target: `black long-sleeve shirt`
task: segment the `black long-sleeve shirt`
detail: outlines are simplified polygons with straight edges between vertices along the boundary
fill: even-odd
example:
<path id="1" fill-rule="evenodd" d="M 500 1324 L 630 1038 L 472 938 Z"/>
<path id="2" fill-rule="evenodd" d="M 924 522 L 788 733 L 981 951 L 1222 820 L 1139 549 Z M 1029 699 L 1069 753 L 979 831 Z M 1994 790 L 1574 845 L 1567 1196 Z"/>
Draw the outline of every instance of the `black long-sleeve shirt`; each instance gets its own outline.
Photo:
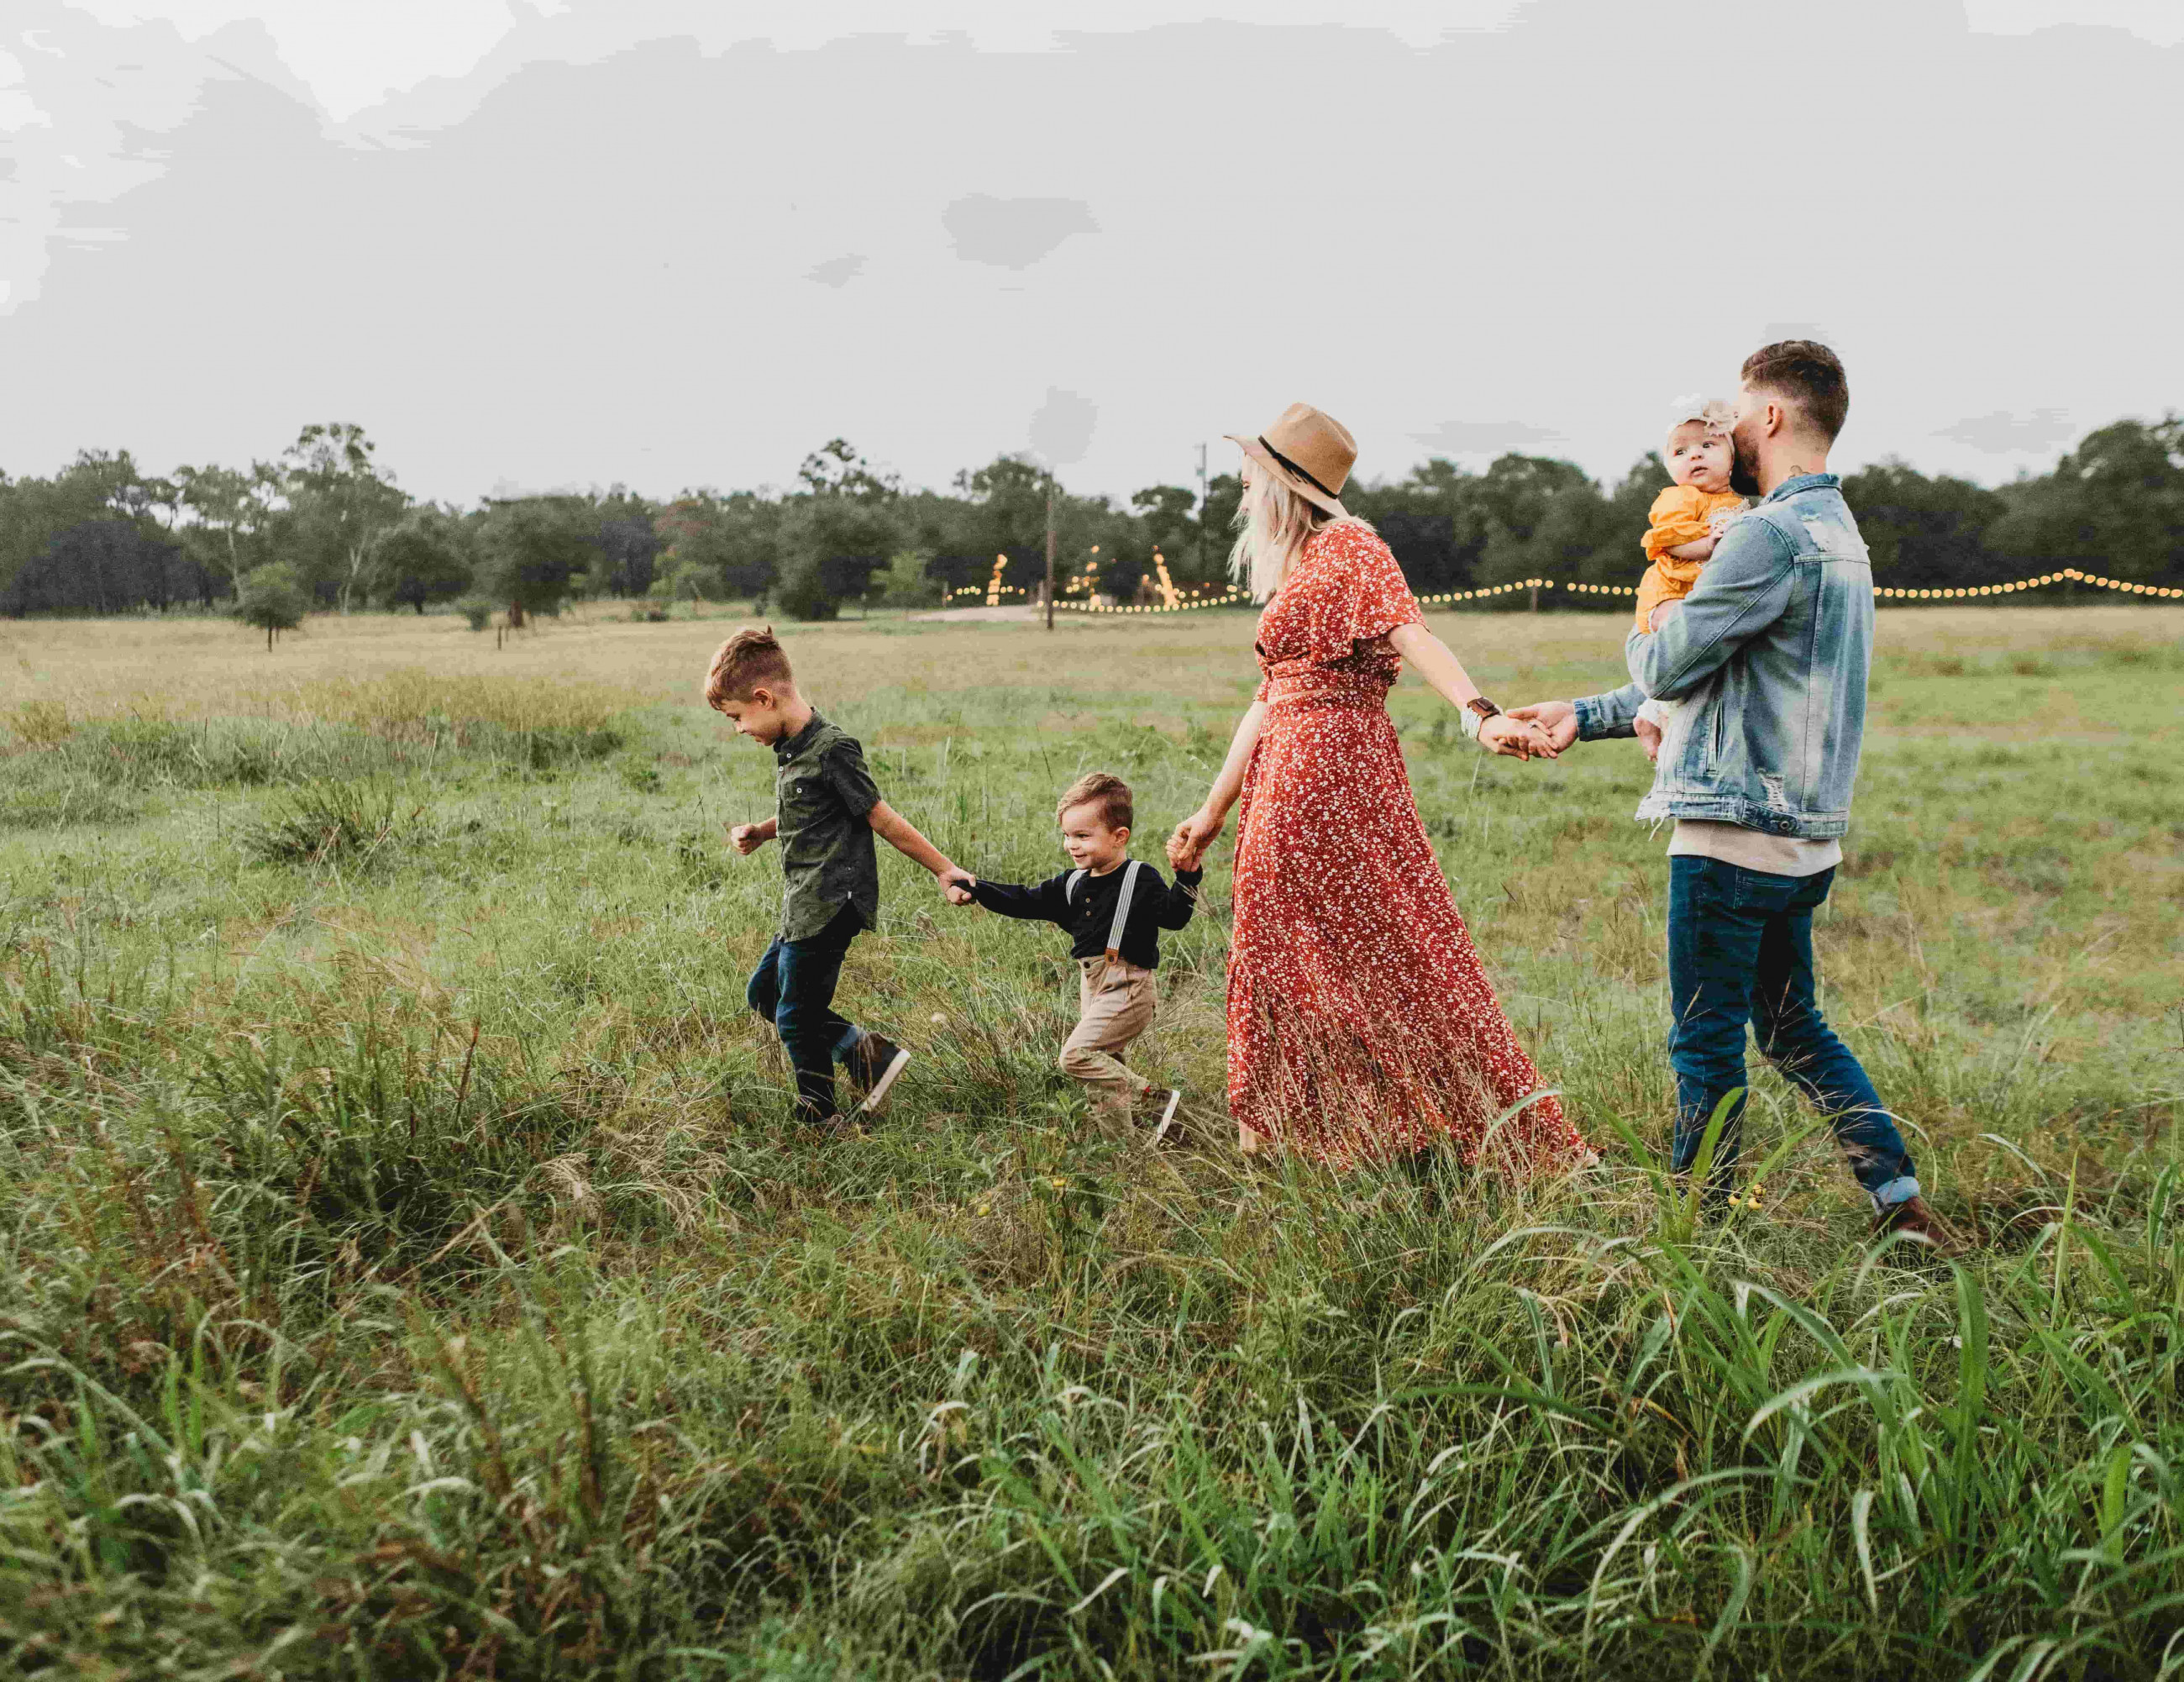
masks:
<path id="1" fill-rule="evenodd" d="M 1128 862 L 1102 876 L 1072 870 L 1034 885 L 1022 886 L 978 880 L 971 890 L 978 904 L 1006 916 L 1054 922 L 1072 933 L 1072 955 L 1080 959 L 1102 956 L 1107 949 L 1121 888 L 1128 867 Z M 1172 887 L 1151 866 L 1140 864 L 1118 952 L 1123 961 L 1150 970 L 1158 964 L 1158 930 L 1182 930 L 1191 919 L 1203 871 L 1179 871 Z"/>

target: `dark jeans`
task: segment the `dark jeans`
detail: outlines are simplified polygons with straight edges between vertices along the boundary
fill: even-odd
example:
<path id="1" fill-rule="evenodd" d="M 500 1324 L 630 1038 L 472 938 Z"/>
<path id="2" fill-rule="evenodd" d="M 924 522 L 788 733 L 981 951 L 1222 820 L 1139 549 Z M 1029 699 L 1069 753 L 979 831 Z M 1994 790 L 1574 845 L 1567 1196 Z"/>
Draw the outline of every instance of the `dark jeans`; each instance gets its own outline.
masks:
<path id="1" fill-rule="evenodd" d="M 836 1116 L 834 1062 L 848 1055 L 862 1037 L 863 1032 L 833 1011 L 831 1001 L 849 946 L 863 926 L 855 911 L 846 905 L 818 934 L 801 940 L 774 939 L 748 983 L 747 1000 L 753 1010 L 776 1027 L 795 1072 L 798 1113 L 802 1119 L 821 1122 Z"/>
<path id="2" fill-rule="evenodd" d="M 1709 1192 L 1722 1196 L 1733 1179 L 1744 1106 L 1746 1028 L 1753 1025 L 1761 1051 L 1830 1122 L 1858 1181 L 1881 1209 L 1919 1195 L 1919 1188 L 1903 1139 L 1858 1061 L 1827 1025 L 1818 1006 L 1811 936 L 1812 915 L 1830 893 L 1834 869 L 1801 877 L 1770 875 L 1702 856 L 1672 856 L 1668 936 L 1671 999 L 1674 1016 L 1669 1046 L 1680 1092 L 1672 1164 L 1680 1174 L 1693 1170 L 1712 1114 L 1724 1097 L 1736 1094 L 1717 1145 Z"/>

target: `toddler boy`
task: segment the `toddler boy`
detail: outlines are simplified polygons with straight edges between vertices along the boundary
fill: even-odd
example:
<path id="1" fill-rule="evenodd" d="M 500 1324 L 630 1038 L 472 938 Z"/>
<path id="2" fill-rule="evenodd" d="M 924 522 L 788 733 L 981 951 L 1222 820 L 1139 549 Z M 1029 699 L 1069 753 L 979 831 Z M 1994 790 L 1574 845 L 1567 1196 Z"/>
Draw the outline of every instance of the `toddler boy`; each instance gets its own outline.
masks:
<path id="1" fill-rule="evenodd" d="M 857 934 L 876 926 L 879 899 L 874 834 L 940 878 L 963 874 L 883 799 L 867 770 L 859 742 L 817 713 L 798 689 L 788 659 L 770 628 L 742 628 L 715 653 L 704 684 L 706 701 L 731 721 L 738 732 L 773 749 L 777 767 L 777 816 L 731 827 L 728 838 L 738 855 L 748 855 L 777 836 L 783 844 L 784 892 L 780 929 L 747 985 L 747 1002 L 777 1028 L 795 1073 L 797 1117 L 831 1133 L 841 1130 L 833 1065 L 840 1061 L 860 1097 L 859 1116 L 875 1114 L 910 1060 L 910 1054 L 884 1036 L 852 1024 L 833 1010 L 833 996 L 849 946 Z"/>
<path id="2" fill-rule="evenodd" d="M 1080 967 L 1080 1018 L 1058 1056 L 1061 1068 L 1090 1089 L 1096 1117 L 1118 1131 L 1136 1117 L 1151 1124 L 1156 1142 L 1164 1139 L 1174 1121 L 1180 1090 L 1156 1088 L 1125 1064 L 1123 1054 L 1151 1024 L 1156 1012 L 1159 929 L 1184 929 L 1192 917 L 1201 870 L 1178 870 L 1172 888 L 1151 868 L 1126 855 L 1134 815 L 1131 789 L 1113 776 L 1092 772 L 1066 789 L 1056 808 L 1062 843 L 1074 868 L 1031 887 L 960 878 L 976 902 L 1004 916 L 1054 922 L 1072 935 L 1072 951 Z"/>

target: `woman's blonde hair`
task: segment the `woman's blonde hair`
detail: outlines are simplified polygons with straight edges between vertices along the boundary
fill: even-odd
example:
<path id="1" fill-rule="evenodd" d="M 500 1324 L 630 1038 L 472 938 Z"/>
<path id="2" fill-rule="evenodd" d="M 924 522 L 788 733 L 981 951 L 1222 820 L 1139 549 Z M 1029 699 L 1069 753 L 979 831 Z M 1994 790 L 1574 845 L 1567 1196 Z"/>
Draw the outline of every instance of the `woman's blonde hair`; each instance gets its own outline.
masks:
<path id="1" fill-rule="evenodd" d="M 1233 578 L 1257 600 L 1269 599 L 1286 579 L 1306 542 L 1317 532 L 1339 518 L 1310 503 L 1280 480 L 1262 471 L 1253 479 L 1253 497 L 1240 505 L 1234 521 L 1239 534 L 1228 560 Z M 1353 515 L 1345 517 L 1359 525 L 1367 524 Z"/>

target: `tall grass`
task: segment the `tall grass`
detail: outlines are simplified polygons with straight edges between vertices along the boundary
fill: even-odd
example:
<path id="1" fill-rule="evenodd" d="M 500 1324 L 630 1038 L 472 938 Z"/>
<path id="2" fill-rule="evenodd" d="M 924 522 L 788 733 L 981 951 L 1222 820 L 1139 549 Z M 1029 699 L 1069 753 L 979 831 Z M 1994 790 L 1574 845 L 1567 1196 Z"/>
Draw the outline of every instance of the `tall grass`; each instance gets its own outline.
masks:
<path id="1" fill-rule="evenodd" d="M 1604 748 L 1527 774 L 1433 741 L 1427 710 L 1398 697 L 1413 778 L 1466 913 L 1524 1036 L 1607 1160 L 1569 1180 L 1514 1186 L 1445 1161 L 1338 1175 L 1231 1159 L 1217 1104 L 1224 899 L 1164 950 L 1162 1015 L 1146 1059 L 1192 1090 L 1196 1149 L 1156 1154 L 1097 1138 L 1050 1059 L 1069 1019 L 1068 966 L 1036 933 L 949 909 L 890 861 L 885 934 L 854 950 L 841 998 L 918 1051 L 893 1112 L 868 1138 L 822 1147 L 786 1126 L 788 1070 L 739 989 L 772 926 L 772 862 L 726 860 L 716 822 L 760 809 L 771 765 L 693 714 L 412 682 L 326 690 L 324 717 L 176 725 L 197 760 L 85 713 L 6 762 L 128 808 L 0 838 L 0 1646 L 17 1674 L 328 1676 L 1864 1676 L 2152 1678 L 2178 1671 L 2184 1413 L 2174 782 L 2184 777 L 2178 721 L 2126 667 L 2056 648 L 2080 721 L 2060 744 L 1987 732 L 2034 675 L 1921 627 L 1961 675 L 1885 666 L 1860 826 L 1822 943 L 1831 1012 L 1905 1116 L 1935 1204 L 1975 1243 L 1953 1257 L 1875 1247 L 1830 1144 L 1762 1073 L 1746 1130 L 1764 1194 L 1704 1225 L 1665 1176 L 1658 845 L 1623 822 L 1641 773 Z M 1175 677 L 1175 643 L 1100 640 L 1101 682 L 960 683 L 962 638 L 814 637 L 822 705 L 865 735 L 887 794 L 960 859 L 999 877 L 1050 870 L 1052 792 L 1094 764 L 1128 776 L 1150 833 L 1197 796 L 1240 683 Z M 196 770 L 225 743 L 317 738 L 359 755 L 252 782 Z M 574 729 L 593 746 L 541 769 L 472 729 Z M 1502 656 L 1545 690 L 1576 685 L 1546 631 Z"/>

